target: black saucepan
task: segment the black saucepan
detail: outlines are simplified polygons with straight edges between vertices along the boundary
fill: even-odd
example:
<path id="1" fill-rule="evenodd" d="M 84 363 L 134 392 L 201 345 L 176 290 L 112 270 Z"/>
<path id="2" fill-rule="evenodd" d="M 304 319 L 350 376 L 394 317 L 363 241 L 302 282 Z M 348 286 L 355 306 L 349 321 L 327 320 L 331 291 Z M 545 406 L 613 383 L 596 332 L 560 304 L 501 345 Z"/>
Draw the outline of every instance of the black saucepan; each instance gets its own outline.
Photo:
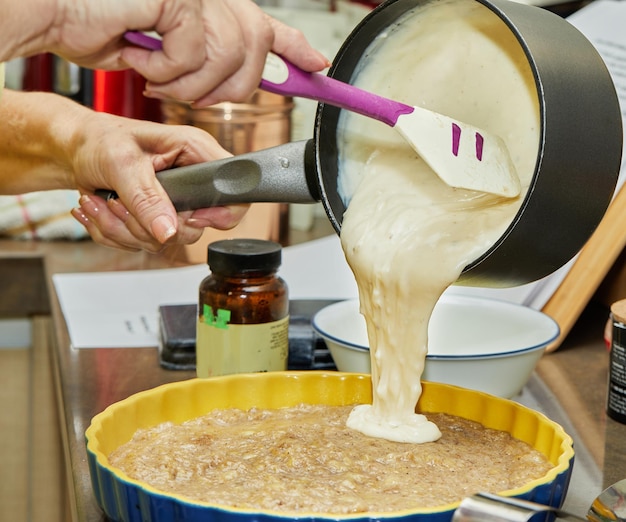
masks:
<path id="1" fill-rule="evenodd" d="M 490 250 L 465 268 L 458 283 L 476 286 L 506 287 L 532 282 L 552 273 L 577 254 L 602 219 L 614 192 L 621 162 L 622 140 L 621 114 L 614 86 L 604 63 L 590 42 L 565 20 L 543 9 L 504 0 L 466 0 L 479 2 L 496 14 L 510 29 L 523 49 L 534 75 L 539 101 L 541 127 L 539 148 L 533 179 L 520 209 L 508 229 Z M 331 222 L 339 234 L 346 206 L 338 192 L 338 156 L 337 133 L 340 109 L 320 103 L 317 111 L 313 139 L 284 145 L 223 160 L 159 172 L 158 177 L 179 210 L 240 202 L 272 202 L 307 203 L 322 201 Z M 371 42 L 407 12 L 417 7 L 435 9 L 442 0 L 389 0 L 367 15 L 345 41 L 334 60 L 329 76 L 349 83 Z"/>

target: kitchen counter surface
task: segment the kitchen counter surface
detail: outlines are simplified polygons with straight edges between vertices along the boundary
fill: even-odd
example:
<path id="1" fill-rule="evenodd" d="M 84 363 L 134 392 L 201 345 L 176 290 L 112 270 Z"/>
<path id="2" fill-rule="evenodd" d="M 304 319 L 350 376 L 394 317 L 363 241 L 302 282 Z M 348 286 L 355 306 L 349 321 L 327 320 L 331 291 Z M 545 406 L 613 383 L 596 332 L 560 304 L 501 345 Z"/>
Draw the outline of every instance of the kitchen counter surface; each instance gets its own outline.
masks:
<path id="1" fill-rule="evenodd" d="M 6 241 L 0 241 L 0 286 L 3 290 L 0 316 L 51 314 L 53 327 L 52 335 L 54 366 L 65 448 L 67 473 L 73 521 L 90 522 L 107 520 L 92 496 L 84 442 L 84 433 L 92 417 L 107 406 L 136 392 L 169 382 L 194 377 L 193 372 L 164 370 L 159 366 L 156 348 L 108 349 L 73 349 L 52 283 L 52 275 L 56 273 L 157 269 L 185 265 L 179 250 L 166 252 L 162 254 L 129 253 L 103 248 L 89 241 L 45 243 Z M 608 485 L 626 476 L 626 426 L 607 418 L 605 414 L 605 402 L 608 354 L 603 341 L 603 331 L 608 312 L 605 306 L 593 302 L 588 306 L 574 328 L 557 351 L 543 357 L 529 383 L 517 400 L 542 411 L 565 427 L 574 439 L 577 452 L 576 465 L 566 502 L 566 508 L 583 514 L 588 503 Z M 107 289 L 93 288 L 94 298 Z"/>

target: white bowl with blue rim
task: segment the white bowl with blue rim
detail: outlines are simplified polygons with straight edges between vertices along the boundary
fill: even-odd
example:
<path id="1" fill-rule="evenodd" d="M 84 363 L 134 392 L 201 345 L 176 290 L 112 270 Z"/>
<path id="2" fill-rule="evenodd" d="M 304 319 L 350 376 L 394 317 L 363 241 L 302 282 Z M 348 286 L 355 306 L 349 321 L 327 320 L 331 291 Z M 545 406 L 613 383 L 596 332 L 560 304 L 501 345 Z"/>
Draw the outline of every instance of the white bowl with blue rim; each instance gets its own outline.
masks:
<path id="1" fill-rule="evenodd" d="M 422 380 L 451 384 L 488 393 L 499 397 L 510 398 L 520 393 L 546 349 L 559 336 L 559 326 L 551 317 L 534 309 L 508 302 L 479 297 L 444 294 L 435 307 L 429 326 L 429 348 Z M 326 343 L 338 370 L 346 372 L 369 373 L 371 369 L 369 347 L 365 321 L 359 310 L 359 300 L 348 300 L 332 304 L 320 310 L 313 318 L 313 327 Z"/>

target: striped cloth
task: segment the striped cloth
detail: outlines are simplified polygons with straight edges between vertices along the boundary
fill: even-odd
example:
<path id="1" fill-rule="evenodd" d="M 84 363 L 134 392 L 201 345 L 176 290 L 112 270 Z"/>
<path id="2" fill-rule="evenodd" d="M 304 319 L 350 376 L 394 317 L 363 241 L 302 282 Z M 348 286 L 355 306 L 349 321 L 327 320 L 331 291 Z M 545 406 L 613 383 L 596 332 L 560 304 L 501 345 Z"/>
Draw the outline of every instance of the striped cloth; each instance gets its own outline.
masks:
<path id="1" fill-rule="evenodd" d="M 75 240 L 88 237 L 86 229 L 71 216 L 70 210 L 77 206 L 79 195 L 78 191 L 70 190 L 53 190 L 49 191 L 34 192 L 16 196 L 0 196 L 0 236 L 28 240 L 47 240 L 68 239 Z"/>
<path id="2" fill-rule="evenodd" d="M 37 192 L 16 196 L 0 196 L 0 237 L 31 240 L 80 239 L 87 237 L 88 235 L 84 227 L 77 222 L 70 214 L 70 210 L 77 205 L 79 195 L 78 191 L 68 190 L 55 190 L 53 191 Z M 0 99 L 4 86 L 5 66 L 0 61 Z"/>

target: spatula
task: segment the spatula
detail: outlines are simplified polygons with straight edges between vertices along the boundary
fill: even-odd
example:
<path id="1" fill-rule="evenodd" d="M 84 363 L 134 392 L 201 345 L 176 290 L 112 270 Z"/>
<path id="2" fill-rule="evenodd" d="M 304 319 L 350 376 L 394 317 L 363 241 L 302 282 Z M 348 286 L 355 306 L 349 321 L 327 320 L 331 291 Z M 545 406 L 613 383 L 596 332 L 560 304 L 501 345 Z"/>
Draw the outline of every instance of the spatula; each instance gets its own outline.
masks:
<path id="1" fill-rule="evenodd" d="M 281 95 L 303 97 L 336 106 L 378 120 L 396 129 L 444 182 L 453 187 L 468 189 L 509 197 L 517 197 L 521 191 L 520 182 L 506 146 L 501 138 L 469 124 L 423 108 L 411 106 L 376 95 L 322 74 L 305 72 L 278 55 L 269 52 L 260 84 L 261 89 Z M 130 42 L 147 49 L 158 50 L 163 47 L 160 40 L 140 32 L 127 32 L 124 37 Z"/>

